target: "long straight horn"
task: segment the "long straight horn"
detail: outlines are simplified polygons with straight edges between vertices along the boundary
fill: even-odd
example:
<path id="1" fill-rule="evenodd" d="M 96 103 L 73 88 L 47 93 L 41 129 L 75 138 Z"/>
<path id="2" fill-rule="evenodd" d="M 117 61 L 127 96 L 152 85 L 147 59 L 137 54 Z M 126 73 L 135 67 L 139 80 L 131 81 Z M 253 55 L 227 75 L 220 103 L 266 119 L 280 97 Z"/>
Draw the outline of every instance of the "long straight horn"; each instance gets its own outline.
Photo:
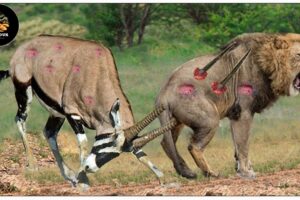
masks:
<path id="1" fill-rule="evenodd" d="M 158 107 L 153 111 L 150 113 L 143 119 L 134 125 L 124 130 L 125 136 L 127 141 L 131 141 L 135 136 L 153 121 L 165 110 L 163 106 L 159 106 L 161 107 Z"/>
<path id="2" fill-rule="evenodd" d="M 246 54 L 242 57 L 234 67 L 233 69 L 220 83 L 216 81 L 211 84 L 211 87 L 214 93 L 219 95 L 224 93 L 227 89 L 225 85 L 227 85 L 226 84 L 238 70 L 240 68 L 244 61 L 247 57 L 251 51 L 251 50 L 252 49 L 248 50 Z"/>
<path id="3" fill-rule="evenodd" d="M 251 51 L 251 48 L 238 62 L 233 69 L 227 76 L 227 77 L 224 78 L 221 82 L 221 84 L 225 85 L 232 77 L 237 71 L 240 67 L 248 55 Z"/>
<path id="4" fill-rule="evenodd" d="M 175 118 L 172 118 L 165 126 L 158 128 L 147 133 L 134 140 L 133 141 L 132 143 L 135 148 L 140 148 L 147 144 L 149 142 L 165 132 L 170 130 L 174 128 L 177 124 L 177 122 Z"/>
<path id="5" fill-rule="evenodd" d="M 194 78 L 198 80 L 203 80 L 205 79 L 207 75 L 207 71 L 222 57 L 225 53 L 234 48 L 239 44 L 235 41 L 230 44 L 219 54 L 212 60 L 206 65 L 202 68 L 196 68 L 194 71 Z"/>

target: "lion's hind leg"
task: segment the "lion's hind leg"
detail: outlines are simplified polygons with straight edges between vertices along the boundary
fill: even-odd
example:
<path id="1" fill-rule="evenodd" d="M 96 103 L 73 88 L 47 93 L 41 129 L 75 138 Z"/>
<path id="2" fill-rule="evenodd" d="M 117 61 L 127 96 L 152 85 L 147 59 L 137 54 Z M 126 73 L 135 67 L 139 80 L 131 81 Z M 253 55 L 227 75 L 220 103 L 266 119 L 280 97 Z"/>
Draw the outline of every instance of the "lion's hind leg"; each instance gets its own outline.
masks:
<path id="1" fill-rule="evenodd" d="M 194 160 L 197 165 L 202 171 L 205 176 L 210 177 L 218 177 L 218 173 L 217 173 L 212 170 L 211 169 L 206 160 L 204 156 L 204 150 L 208 143 L 210 142 L 216 131 L 217 127 L 213 128 L 203 128 L 199 129 L 196 133 L 192 138 L 191 142 L 188 148 L 188 149 L 192 156 Z"/>
<path id="2" fill-rule="evenodd" d="M 177 173 L 184 177 L 189 178 L 191 179 L 196 178 L 197 175 L 190 169 L 184 160 L 180 155 L 177 150 L 176 143 L 178 137 L 183 126 L 184 125 L 178 125 L 178 126 L 174 128 L 174 129 L 164 134 L 163 140 L 162 140 L 161 144 L 168 157 L 173 161 L 174 168 L 176 169 Z"/>
<path id="3" fill-rule="evenodd" d="M 204 152 L 205 148 L 209 143 L 215 134 L 219 124 L 219 115 L 217 110 L 214 104 L 205 98 L 204 98 L 200 100 L 202 101 L 198 101 L 198 110 L 192 109 L 185 111 L 190 114 L 185 116 L 189 116 L 188 120 L 189 126 L 193 129 L 194 133 L 189 144 L 188 149 L 198 167 L 201 169 L 205 176 L 211 176 L 215 177 L 219 175 L 212 171 L 207 162 L 204 156 Z M 199 108 L 201 110 L 199 113 Z"/>

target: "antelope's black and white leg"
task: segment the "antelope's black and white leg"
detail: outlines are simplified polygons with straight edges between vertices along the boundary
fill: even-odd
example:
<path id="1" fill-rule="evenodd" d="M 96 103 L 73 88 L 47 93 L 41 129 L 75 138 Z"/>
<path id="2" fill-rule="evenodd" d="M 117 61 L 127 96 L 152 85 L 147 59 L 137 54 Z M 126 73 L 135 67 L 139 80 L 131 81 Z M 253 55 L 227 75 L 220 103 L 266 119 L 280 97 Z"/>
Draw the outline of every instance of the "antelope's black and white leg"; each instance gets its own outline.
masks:
<path id="1" fill-rule="evenodd" d="M 15 97 L 17 102 L 18 108 L 17 113 L 15 119 L 16 125 L 17 123 L 18 130 L 22 137 L 23 144 L 25 149 L 27 160 L 27 165 L 28 169 L 32 170 L 36 170 L 37 168 L 37 164 L 29 145 L 26 134 L 26 121 L 32 100 L 33 95 L 32 90 L 32 86 L 31 88 L 30 82 L 26 83 L 24 83 L 14 82 L 15 88 Z"/>
<path id="2" fill-rule="evenodd" d="M 148 167 L 153 171 L 160 182 L 162 184 L 163 184 L 161 179 L 164 175 L 150 160 L 149 158 L 148 160 L 148 156 L 144 153 L 142 149 L 135 149 L 135 150 L 131 152 L 136 156 L 138 160 Z"/>
<path id="3" fill-rule="evenodd" d="M 65 119 L 63 118 L 51 116 L 50 115 L 44 129 L 44 134 L 49 144 L 55 158 L 60 169 L 60 171 L 65 180 L 70 181 L 73 186 L 76 186 L 77 182 L 78 182 L 76 176 L 76 175 L 73 170 L 70 169 L 64 162 L 59 150 L 57 143 L 57 135 L 63 124 Z"/>
<path id="4" fill-rule="evenodd" d="M 119 156 L 122 151 L 122 148 L 124 144 L 125 140 L 124 132 L 120 130 L 121 123 L 119 111 L 120 105 L 120 101 L 117 99 L 112 106 L 110 113 L 110 117 L 111 123 L 113 128 L 111 128 L 106 130 L 102 130 L 95 138 L 95 142 L 93 145 L 91 152 L 87 158 L 84 166 L 83 170 L 90 173 L 94 173 L 105 164 L 111 160 Z"/>
<path id="5" fill-rule="evenodd" d="M 87 157 L 88 153 L 88 141 L 85 133 L 84 128 L 81 121 L 81 117 L 77 115 L 68 115 L 67 117 L 68 121 L 76 135 L 80 151 L 80 171 L 78 175 L 78 183 L 79 183 L 81 187 L 88 187 L 89 183 L 88 177 L 86 175 L 85 171 L 83 170 L 84 168 L 85 161 Z"/>

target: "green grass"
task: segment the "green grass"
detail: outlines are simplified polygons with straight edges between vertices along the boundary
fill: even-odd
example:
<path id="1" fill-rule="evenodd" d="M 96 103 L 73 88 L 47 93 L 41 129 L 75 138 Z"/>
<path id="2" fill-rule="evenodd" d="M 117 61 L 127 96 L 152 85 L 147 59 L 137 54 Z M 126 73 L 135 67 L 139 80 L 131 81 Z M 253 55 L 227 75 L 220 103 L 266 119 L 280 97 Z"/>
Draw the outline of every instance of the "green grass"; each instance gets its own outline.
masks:
<path id="1" fill-rule="evenodd" d="M 60 175 L 58 169 L 42 169 L 44 170 L 39 170 L 37 174 L 37 172 L 32 172 L 26 171 L 24 175 L 26 179 L 31 180 L 33 180 L 40 184 L 48 184 L 59 183 L 63 183 L 64 181 L 63 177 Z"/>

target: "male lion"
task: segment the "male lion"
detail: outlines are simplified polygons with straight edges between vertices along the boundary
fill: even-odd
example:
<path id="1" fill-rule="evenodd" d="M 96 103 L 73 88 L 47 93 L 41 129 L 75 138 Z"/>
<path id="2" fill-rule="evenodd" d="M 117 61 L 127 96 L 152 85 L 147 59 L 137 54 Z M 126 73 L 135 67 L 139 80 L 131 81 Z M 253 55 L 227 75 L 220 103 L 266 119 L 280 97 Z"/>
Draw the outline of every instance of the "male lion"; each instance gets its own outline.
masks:
<path id="1" fill-rule="evenodd" d="M 172 116 L 178 121 L 178 125 L 173 129 L 165 134 L 161 144 L 167 155 L 172 160 L 177 173 L 188 178 L 195 178 L 196 174 L 192 172 L 177 151 L 175 144 L 182 128 L 185 124 L 193 130 L 193 135 L 190 143 L 188 149 L 197 165 L 203 172 L 206 176 L 218 176 L 212 171 L 204 158 L 203 151 L 214 135 L 217 129 L 220 119 L 229 117 L 235 149 L 236 169 L 238 176 L 246 178 L 254 178 L 255 174 L 248 158 L 249 138 L 251 124 L 255 113 L 260 113 L 266 108 L 271 105 L 281 96 L 293 96 L 298 95 L 300 88 L 300 35 L 296 34 L 274 34 L 252 33 L 238 36 L 228 43 L 225 48 L 234 43 L 238 44 L 228 52 L 210 69 L 206 80 L 196 80 L 193 74 L 195 68 L 205 66 L 215 55 L 209 55 L 198 57 L 187 62 L 174 71 L 166 83 L 161 89 L 156 101 L 156 105 L 164 105 L 167 109 L 161 114 L 160 119 L 161 124 L 165 125 Z M 241 68 L 227 84 L 227 92 L 222 95 L 215 94 L 211 89 L 211 83 L 222 78 L 232 70 L 234 63 L 250 49 L 252 50 L 248 57 L 241 66 Z"/>

